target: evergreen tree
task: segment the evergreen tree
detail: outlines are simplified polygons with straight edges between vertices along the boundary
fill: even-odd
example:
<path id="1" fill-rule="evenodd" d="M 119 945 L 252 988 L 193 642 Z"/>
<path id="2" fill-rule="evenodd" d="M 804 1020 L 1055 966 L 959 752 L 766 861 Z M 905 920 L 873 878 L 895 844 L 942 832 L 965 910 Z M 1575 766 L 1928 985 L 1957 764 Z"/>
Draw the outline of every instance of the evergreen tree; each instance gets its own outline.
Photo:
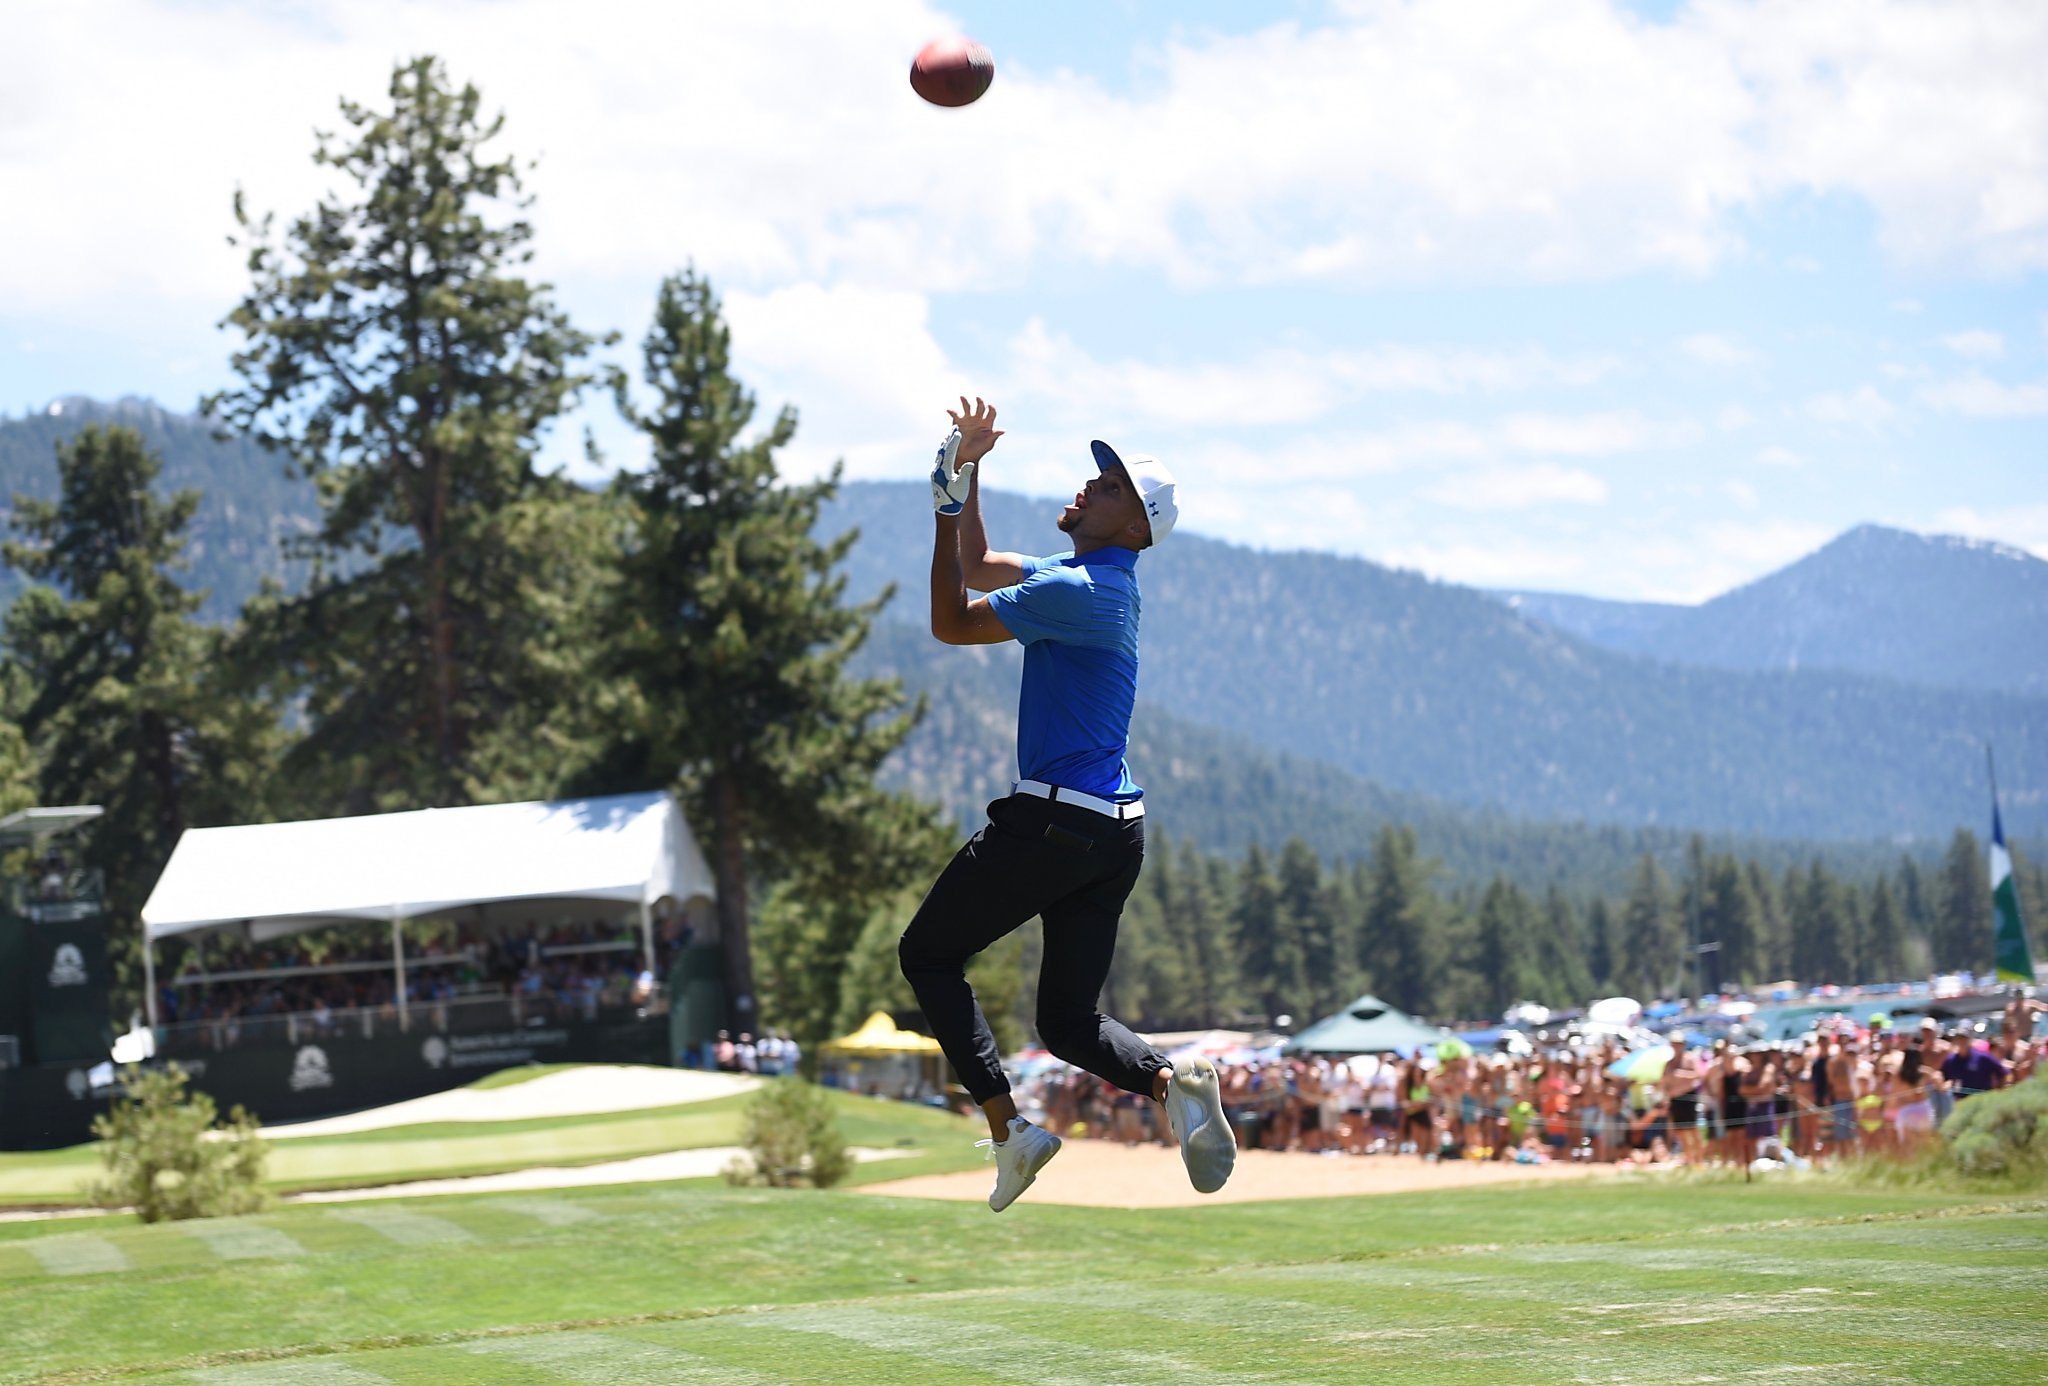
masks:
<path id="1" fill-rule="evenodd" d="M 1575 912 L 1562 887 L 1553 882 L 1546 891 L 1538 922 L 1531 998 L 1554 1008 L 1573 1007 L 1593 998 L 1594 982 L 1589 970 L 1587 951 Z"/>
<path id="2" fill-rule="evenodd" d="M 1412 829 L 1390 825 L 1383 828 L 1376 839 L 1371 861 L 1371 892 L 1360 931 L 1359 944 L 1362 967 L 1374 980 L 1376 993 L 1385 1001 L 1412 1014 L 1427 1015 L 1433 1005 L 1439 943 L 1435 932 L 1445 916 L 1442 903 L 1430 883 L 1436 866 L 1420 856 Z"/>
<path id="3" fill-rule="evenodd" d="M 1489 884 L 1476 911 L 1475 946 L 1468 965 L 1476 973 L 1485 1016 L 1492 1021 L 1501 1017 L 1513 1000 L 1532 999 L 1539 987 L 1533 984 L 1530 951 L 1535 931 L 1533 917 L 1526 896 L 1503 877 L 1497 875 Z"/>
<path id="4" fill-rule="evenodd" d="M 103 805 L 84 840 L 84 864 L 102 871 L 117 968 L 131 987 L 139 965 L 139 911 L 184 829 L 260 816 L 278 739 L 276 710 L 269 703 L 223 695 L 217 677 L 224 634 L 191 619 L 204 596 L 181 587 L 186 527 L 198 500 L 190 490 L 161 501 L 152 490 L 162 465 L 131 428 L 87 429 L 57 449 L 60 498 L 54 503 L 16 497 L 13 525 L 25 539 L 5 545 L 6 561 L 40 584 L 26 589 L 7 611 L 4 627 L 8 687 L 16 699 L 6 747 L 8 798 L 20 799 L 20 778 L 33 767 L 42 803 Z"/>
<path id="5" fill-rule="evenodd" d="M 1620 921 L 1621 943 L 1617 982 L 1646 1001 L 1668 993 L 1682 966 L 1679 925 L 1671 905 L 1668 877 L 1647 852 L 1638 861 Z"/>
<path id="6" fill-rule="evenodd" d="M 1767 969 L 1762 966 L 1760 914 L 1751 884 L 1739 861 L 1732 854 L 1715 856 L 1708 866 L 1701 901 L 1701 945 L 1718 944 L 1718 949 L 1702 956 L 1712 974 L 1710 980 L 1724 989 L 1748 981 L 1760 980 Z"/>
<path id="7" fill-rule="evenodd" d="M 1784 900 L 1775 877 L 1757 861 L 1745 862 L 1744 875 L 1756 905 L 1757 927 L 1753 969 L 1759 983 L 1784 979 L 1789 972 L 1790 941 Z"/>
<path id="8" fill-rule="evenodd" d="M 1288 984 L 1298 976 L 1298 958 L 1281 938 L 1279 887 L 1262 848 L 1255 842 L 1248 849 L 1237 874 L 1232 926 L 1239 967 L 1247 992 L 1268 1023 L 1277 1023 L 1277 1017 L 1285 1012 Z"/>
<path id="9" fill-rule="evenodd" d="M 814 900 L 862 906 L 887 897 L 928 869 L 939 828 L 923 806 L 876 787 L 876 771 L 916 722 L 895 680 L 851 678 L 846 667 L 890 593 L 849 605 L 837 570 L 858 532 L 822 544 L 814 537 L 820 506 L 834 494 L 839 474 L 803 486 L 780 483 L 775 458 L 796 433 L 796 413 L 785 407 L 767 428 L 748 438 L 756 401 L 730 373 L 730 336 L 709 283 L 689 271 L 664 280 L 643 350 L 643 377 L 658 403 L 643 414 L 619 384 L 618 407 L 651 443 L 651 467 L 619 478 L 615 488 L 633 517 L 617 584 L 601 621 L 602 669 L 624 691 L 605 745 L 583 783 L 618 788 L 674 784 L 711 850 L 727 997 L 735 1025 L 749 1025 L 756 996 L 748 893 L 756 878 L 786 874 L 815 888 Z"/>
<path id="10" fill-rule="evenodd" d="M 1901 981 L 1907 978 L 1906 939 L 1904 920 L 1889 880 L 1881 874 L 1871 886 L 1863 936 L 1862 969 L 1866 981 Z"/>
<path id="11" fill-rule="evenodd" d="M 1220 1026 L 1235 1008 L 1236 984 L 1225 903 L 1218 892 L 1217 874 L 1222 864 L 1205 858 L 1191 839 L 1180 846 L 1175 866 L 1162 893 L 1168 927 L 1189 965 L 1183 988 L 1183 1022 L 1191 1028 Z"/>
<path id="12" fill-rule="evenodd" d="M 492 152 L 503 117 L 486 119 L 475 87 L 453 88 L 438 61 L 424 56 L 395 69 L 385 112 L 343 101 L 346 135 L 321 137 L 314 161 L 336 172 L 347 193 L 326 198 L 282 235 L 235 203 L 253 284 L 225 322 L 245 338 L 232 363 L 241 383 L 208 403 L 219 418 L 276 447 L 318 484 L 323 520 L 302 550 L 316 565 L 304 595 L 253 600 L 239 657 L 251 675 L 301 698 L 306 728 L 284 776 L 312 808 L 330 812 L 460 804 L 545 790 L 562 768 L 576 713 L 592 707 L 580 639 L 589 622 L 572 597 L 588 597 L 612 535 L 595 500 L 534 466 L 543 437 L 592 379 L 577 367 L 594 345 L 523 272 L 532 254 L 518 162 Z"/>
<path id="13" fill-rule="evenodd" d="M 1940 866 L 1934 892 L 1933 926 L 1931 932 L 1934 967 L 1940 971 L 1988 972 L 1992 958 L 1994 906 L 1990 892 L 1987 858 L 1977 838 L 1967 829 L 1957 828 Z"/>
<path id="14" fill-rule="evenodd" d="M 1322 1015 L 1335 1003 L 1330 997 L 1335 988 L 1335 923 L 1323 885 L 1321 862 L 1304 841 L 1297 837 L 1284 842 L 1276 873 L 1278 942 L 1276 949 L 1276 979 L 1284 1009 L 1303 1022 Z"/>
<path id="15" fill-rule="evenodd" d="M 1852 982 L 1850 953 L 1851 927 L 1840 885 L 1817 859 L 1787 887 L 1793 950 L 1792 971 L 1805 986 Z"/>
<path id="16" fill-rule="evenodd" d="M 1589 906 L 1586 927 L 1587 944 L 1586 957 L 1592 992 L 1605 992 L 1615 990 L 1617 963 L 1620 951 L 1617 945 L 1617 928 L 1610 906 L 1604 898 L 1596 897 Z"/>

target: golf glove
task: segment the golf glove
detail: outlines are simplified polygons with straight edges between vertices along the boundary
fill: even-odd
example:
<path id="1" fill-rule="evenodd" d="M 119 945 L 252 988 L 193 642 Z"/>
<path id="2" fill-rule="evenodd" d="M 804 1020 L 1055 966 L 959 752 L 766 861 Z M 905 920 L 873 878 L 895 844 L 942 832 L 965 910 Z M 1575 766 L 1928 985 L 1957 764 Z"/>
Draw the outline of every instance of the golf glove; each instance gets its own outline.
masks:
<path id="1" fill-rule="evenodd" d="M 939 514 L 955 517 L 961 513 L 968 495 L 975 464 L 970 462 L 954 467 L 962 437 L 957 428 L 950 432 L 938 449 L 931 477 L 934 510 Z"/>

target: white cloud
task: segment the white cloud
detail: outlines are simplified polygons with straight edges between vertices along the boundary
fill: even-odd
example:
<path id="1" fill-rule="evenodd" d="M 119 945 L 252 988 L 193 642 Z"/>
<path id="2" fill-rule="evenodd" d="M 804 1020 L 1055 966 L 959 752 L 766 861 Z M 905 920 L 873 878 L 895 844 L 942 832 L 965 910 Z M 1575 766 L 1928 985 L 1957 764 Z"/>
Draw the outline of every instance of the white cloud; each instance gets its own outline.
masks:
<path id="1" fill-rule="evenodd" d="M 2026 0 L 1955 6 L 1920 0 L 1806 0 L 1798 4 L 1752 4 L 1739 0 L 1704 0 L 1691 12 L 1695 25 L 1715 38 L 1755 93 L 1759 161 L 1752 173 L 1766 185 L 1848 193 L 1865 200 L 1877 213 L 1879 237 L 1895 256 L 1906 261 L 1958 261 L 2007 270 L 2048 265 L 2048 143 L 2038 136 L 2048 125 L 2048 86 L 2038 79 L 2048 52 L 2048 7 Z"/>
<path id="2" fill-rule="evenodd" d="M 723 300 L 738 370 L 754 391 L 764 424 L 785 401 L 802 401 L 798 434 L 783 458 L 791 475 L 816 475 L 842 455 L 852 476 L 903 475 L 909 461 L 923 455 L 947 429 L 944 408 L 963 392 L 974 393 L 973 381 L 947 358 L 930 331 L 928 302 L 922 293 L 800 284 L 761 295 L 733 292 Z M 855 440 L 851 448 L 838 448 L 829 440 Z"/>
<path id="3" fill-rule="evenodd" d="M 1761 502 L 1756 488 L 1749 482 L 1739 479 L 1731 479 L 1725 483 L 1724 489 L 1727 495 L 1743 510 L 1754 512 L 1760 508 Z"/>
<path id="4" fill-rule="evenodd" d="M 2022 504 L 1987 510 L 1967 506 L 1945 509 L 1938 514 L 1928 528 L 1933 532 L 1999 541 L 2029 550 L 2037 556 L 2048 560 L 2048 504 Z"/>
<path id="5" fill-rule="evenodd" d="M 1778 445 L 1770 445 L 1761 450 L 1757 457 L 1757 461 L 1766 465 L 1779 467 L 1794 468 L 1804 465 L 1805 459 L 1802 455 L 1788 448 Z"/>
<path id="6" fill-rule="evenodd" d="M 1552 503 L 1601 504 L 1608 500 L 1608 486 L 1603 480 L 1587 471 L 1546 463 L 1494 467 L 1456 474 L 1435 484 L 1423 493 L 1426 498 L 1458 510 L 1493 511 L 1518 511 Z"/>
<path id="7" fill-rule="evenodd" d="M 1997 359 L 2003 355 L 2005 342 L 2001 333 L 1983 329 L 1973 329 L 1943 336 L 1940 343 L 1953 352 L 1974 360 Z"/>
<path id="8" fill-rule="evenodd" d="M 1755 417 L 1748 409 L 1739 404 L 1732 403 L 1723 407 L 1716 416 L 1716 424 L 1722 431 L 1729 432 L 1740 431 L 1755 422 Z"/>
<path id="9" fill-rule="evenodd" d="M 2048 416 L 2048 382 L 2029 382 L 2009 385 L 1994 381 L 1978 373 L 1924 387 L 1919 393 L 1921 399 L 1935 408 L 1969 416 L 1994 418 Z"/>
<path id="10" fill-rule="evenodd" d="M 570 26 L 547 0 L 504 0 L 484 12 L 465 0 L 276 6 L 112 0 L 90 7 L 49 3 L 8 6 L 0 72 L 0 187 L 39 189 L 38 214 L 7 219 L 0 296 L 15 312 L 118 322 L 142 300 L 222 306 L 242 283 L 238 257 L 221 244 L 232 187 L 247 183 L 254 207 L 301 211 L 328 176 L 307 163 L 313 127 L 334 128 L 337 95 L 379 102 L 394 54 L 439 51 L 511 116 L 505 147 L 536 155 L 543 271 L 569 280 L 641 285 L 689 255 L 728 285 L 761 291 L 803 279 L 919 291 L 1009 285 L 1047 260 L 1134 267 L 1184 283 L 1550 281 L 1712 268 L 1740 244 L 1739 214 L 1782 191 L 1849 193 L 1873 205 L 1884 241 L 1905 259 L 1958 259 L 2000 270 L 2048 263 L 2047 91 L 2048 7 L 2025 2 L 1932 8 L 1915 0 L 1818 0 L 1793 7 L 1704 0 L 1662 24 L 1606 0 L 1504 0 L 1492 5 L 1371 0 L 1320 26 L 1281 22 L 1247 34 L 1188 29 L 1133 58 L 1147 80 L 1135 89 L 1007 63 L 992 95 L 968 113 L 925 109 L 904 88 L 905 53 L 954 21 L 920 0 L 774 6 L 662 6 L 590 0 Z M 957 169 L 975 167 L 974 194 L 963 196 Z"/>
<path id="11" fill-rule="evenodd" d="M 1584 385 L 1598 380 L 1614 366 L 1603 357 L 1557 358 L 1533 349 L 1481 351 L 1383 343 L 1350 350 L 1265 349 L 1234 361 L 1164 363 L 1133 358 L 1104 361 L 1035 318 L 1010 343 L 1005 388 L 1013 394 L 1055 402 L 1065 416 L 1088 419 L 1153 418 L 1188 425 L 1252 426 L 1313 421 L 1344 404 L 1378 393 L 1444 395 Z"/>
<path id="12" fill-rule="evenodd" d="M 1681 353 L 1698 363 L 1716 367 L 1733 367 L 1754 364 L 1762 358 L 1735 338 L 1723 334 L 1702 332 L 1689 335 L 1680 339 L 1677 345 Z"/>
<path id="13" fill-rule="evenodd" d="M 1378 561 L 1397 567 L 1412 569 L 1438 579 L 1483 587 L 1544 587 L 1574 581 L 1586 572 L 1588 566 L 1583 550 L 1578 546 L 1542 545 L 1519 539 L 1497 544 L 1479 544 L 1467 542 L 1411 543 L 1393 547 L 1378 555 Z"/>
<path id="14" fill-rule="evenodd" d="M 1807 415 L 1820 422 L 1874 430 L 1891 418 L 1897 410 L 1873 385 L 1865 384 L 1852 391 L 1827 392 L 1808 399 L 1805 407 Z"/>
<path id="15" fill-rule="evenodd" d="M 1732 560 L 1757 573 L 1774 569 L 1812 552 L 1834 537 L 1835 530 L 1825 525 L 1787 519 L 1777 519 L 1757 522 L 1713 524 L 1703 528 L 1701 536 L 1707 552 L 1716 557 Z"/>

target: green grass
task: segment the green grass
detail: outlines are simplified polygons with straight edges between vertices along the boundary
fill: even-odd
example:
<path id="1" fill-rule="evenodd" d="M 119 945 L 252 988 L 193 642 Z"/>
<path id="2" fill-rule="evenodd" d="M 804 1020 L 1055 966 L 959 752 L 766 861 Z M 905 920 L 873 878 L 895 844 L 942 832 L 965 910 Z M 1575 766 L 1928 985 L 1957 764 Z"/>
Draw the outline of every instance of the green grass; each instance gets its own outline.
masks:
<path id="1" fill-rule="evenodd" d="M 1430 1383 L 1798 1381 L 2041 1381 L 2048 1369 L 2048 1201 L 1977 1199 L 1836 1185 L 1617 1180 L 1366 1198 L 1122 1213 L 1021 1204 L 998 1218 L 983 1207 L 830 1192 L 738 1190 L 705 1183 L 307 1207 L 203 1224 L 48 1223 L 4 1228 L 0 1253 L 0 1382 L 494 1383 L 537 1382 L 1046 1383 Z"/>
<path id="2" fill-rule="evenodd" d="M 267 1181 L 274 1192 L 369 1186 L 408 1180 L 492 1173 L 543 1165 L 574 1166 L 666 1152 L 738 1144 L 745 1094 L 651 1111 L 490 1123 L 440 1123 L 272 1142 Z M 854 1183 L 958 1168 L 971 1161 L 972 1122 L 941 1112 L 834 1092 L 842 1129 L 851 1144 L 909 1151 L 909 1156 L 858 1168 Z M 89 1144 L 58 1151 L 0 1154 L 0 1207 L 79 1203 L 81 1185 L 99 1172 L 97 1147 Z"/>
<path id="3" fill-rule="evenodd" d="M 478 1090 L 491 1090 L 516 1086 L 540 1077 L 575 1069 L 584 1065 L 570 1063 L 554 1063 L 550 1064 L 531 1064 L 498 1070 L 466 1086 Z"/>

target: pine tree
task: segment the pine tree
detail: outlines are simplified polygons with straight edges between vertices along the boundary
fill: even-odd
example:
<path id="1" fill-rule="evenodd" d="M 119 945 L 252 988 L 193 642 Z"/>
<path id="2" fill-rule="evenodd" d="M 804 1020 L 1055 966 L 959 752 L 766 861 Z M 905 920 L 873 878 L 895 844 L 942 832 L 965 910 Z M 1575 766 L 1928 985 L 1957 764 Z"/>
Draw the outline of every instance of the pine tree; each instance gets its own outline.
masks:
<path id="1" fill-rule="evenodd" d="M 1804 986 L 1850 982 L 1850 926 L 1840 885 L 1817 858 L 1804 873 L 1798 873 L 1788 882 L 1787 897 L 1789 904 L 1793 953 L 1791 970 Z"/>
<path id="2" fill-rule="evenodd" d="M 208 402 L 210 412 L 279 450 L 318 484 L 323 522 L 301 549 L 316 565 L 304 595 L 254 600 L 237 658 L 251 677 L 299 697 L 307 727 L 284 777 L 316 811 L 452 805 L 546 790 L 588 699 L 581 605 L 603 572 L 598 558 L 615 540 L 599 502 L 534 465 L 543 437 L 593 378 L 577 368 L 598 340 L 574 328 L 541 286 L 522 276 L 533 250 L 518 161 L 492 152 L 503 118 L 485 119 L 475 87 L 453 88 L 438 61 L 424 56 L 395 69 L 387 112 L 342 102 L 347 135 L 321 137 L 314 161 L 336 172 L 349 193 L 328 197 L 276 239 L 271 217 L 253 218 L 235 202 L 253 284 L 225 321 L 245 338 L 232 363 L 242 383 Z"/>
<path id="3" fill-rule="evenodd" d="M 750 1025 L 756 1001 L 749 889 L 761 877 L 788 875 L 815 888 L 817 900 L 863 905 L 889 896 L 928 868 L 938 827 L 927 808 L 876 787 L 876 771 L 916 723 L 895 680 L 852 678 L 846 668 L 890 593 L 849 605 L 837 570 L 858 534 L 821 544 L 814 536 L 820 508 L 835 492 L 839 473 L 803 486 L 780 483 L 775 458 L 796 433 L 796 413 L 785 407 L 765 430 L 749 438 L 756 402 L 730 372 L 730 335 L 708 281 L 688 271 L 664 280 L 643 350 L 643 377 L 658 403 L 643 414 L 619 383 L 619 408 L 651 442 L 652 466 L 620 477 L 615 488 L 633 517 L 617 583 L 600 622 L 601 668 L 624 691 L 607 742 L 581 783 L 612 788 L 675 784 L 711 850 L 728 1005 L 735 1025 Z"/>
<path id="4" fill-rule="evenodd" d="M 1749 880 L 1749 893 L 1757 902 L 1757 949 L 1755 953 L 1755 969 L 1759 975 L 1756 981 L 1782 981 L 1792 965 L 1792 942 L 1786 933 L 1786 916 L 1783 896 L 1762 863 L 1751 860 L 1742 871 Z"/>
<path id="5" fill-rule="evenodd" d="M 1592 991 L 1613 991 L 1617 985 L 1616 970 L 1620 950 L 1617 945 L 1618 930 L 1610 906 L 1604 898 L 1596 897 L 1589 906 L 1586 925 L 1587 947 L 1586 956 Z"/>
<path id="6" fill-rule="evenodd" d="M 1203 856 L 1193 840 L 1183 841 L 1177 878 L 1183 886 L 1172 922 L 1193 964 L 1194 974 L 1189 983 L 1190 1025 L 1220 1027 L 1237 1011 L 1242 993 L 1230 931 L 1229 879 L 1225 862 Z"/>
<path id="7" fill-rule="evenodd" d="M 1587 951 L 1572 904 L 1560 885 L 1552 883 L 1546 891 L 1537 926 L 1538 932 L 1534 960 L 1535 981 L 1531 985 L 1531 998 L 1554 1008 L 1562 1008 L 1580 1004 L 1592 998 L 1595 984 L 1589 970 Z"/>
<path id="8" fill-rule="evenodd" d="M 1334 989 L 1332 974 L 1335 968 L 1335 922 L 1330 913 L 1323 886 L 1321 862 L 1304 841 L 1297 837 L 1284 843 L 1276 871 L 1278 943 L 1276 950 L 1276 984 L 1284 1010 L 1304 1021 L 1323 1014 L 1336 1003 L 1328 998 Z"/>
<path id="9" fill-rule="evenodd" d="M 1413 1014 L 1427 1015 L 1433 1006 L 1440 942 L 1435 932 L 1444 920 L 1444 905 L 1430 884 L 1436 864 L 1421 858 L 1412 829 L 1388 825 L 1377 836 L 1371 861 L 1371 893 L 1360 931 L 1359 943 L 1362 966 L 1374 979 L 1376 993 L 1386 1002 Z"/>
<path id="10" fill-rule="evenodd" d="M 1467 964 L 1476 973 L 1485 1016 L 1494 1020 L 1502 1016 L 1511 1002 L 1529 997 L 1536 990 L 1529 982 L 1528 949 L 1533 940 L 1533 921 L 1526 897 L 1505 878 L 1497 875 L 1489 884 L 1477 909 L 1473 953 Z"/>
<path id="11" fill-rule="evenodd" d="M 1668 877 L 1647 852 L 1638 861 L 1620 923 L 1621 941 L 1618 983 L 1645 1000 L 1667 994 L 1682 968 L 1679 926 L 1671 905 Z"/>
<path id="12" fill-rule="evenodd" d="M 1298 967 L 1281 936 L 1279 887 L 1263 850 L 1255 841 L 1249 848 L 1237 873 L 1232 928 L 1239 968 L 1247 990 L 1268 1023 L 1277 1023 L 1277 1016 L 1284 1014 L 1291 968 Z"/>
<path id="13" fill-rule="evenodd" d="M 1904 920 L 1889 880 L 1880 874 L 1871 887 L 1863 937 L 1863 975 L 1868 981 L 1902 981 L 1907 977 L 1906 938 Z"/>
<path id="14" fill-rule="evenodd" d="M 1991 963 L 1994 909 L 1985 854 L 1977 838 L 1967 829 L 1957 828 L 1942 862 L 1935 885 L 1932 936 L 1934 966 L 1941 971 L 1988 972 Z"/>
<path id="15" fill-rule="evenodd" d="M 88 428 L 57 449 L 60 498 L 54 503 L 16 497 L 13 524 L 24 540 L 5 545 L 6 561 L 39 583 L 18 596 L 5 617 L 6 684 L 14 696 L 11 781 L 33 766 L 43 803 L 102 805 L 105 811 L 85 835 L 84 864 L 102 872 L 117 966 L 130 987 L 140 963 L 139 911 L 184 829 L 260 816 L 279 738 L 277 710 L 267 701 L 225 695 L 218 682 L 224 633 L 191 619 L 204 597 L 181 587 L 186 527 L 199 499 L 190 490 L 161 501 L 153 490 L 162 465 L 132 428 Z"/>
<path id="16" fill-rule="evenodd" d="M 1750 882 L 1740 863 L 1732 854 L 1716 856 L 1708 866 L 1701 901 L 1701 945 L 1718 944 L 1717 949 L 1702 956 L 1713 974 L 1710 980 L 1724 989 L 1742 982 L 1761 980 L 1766 969 L 1761 962 L 1761 916 Z"/>

